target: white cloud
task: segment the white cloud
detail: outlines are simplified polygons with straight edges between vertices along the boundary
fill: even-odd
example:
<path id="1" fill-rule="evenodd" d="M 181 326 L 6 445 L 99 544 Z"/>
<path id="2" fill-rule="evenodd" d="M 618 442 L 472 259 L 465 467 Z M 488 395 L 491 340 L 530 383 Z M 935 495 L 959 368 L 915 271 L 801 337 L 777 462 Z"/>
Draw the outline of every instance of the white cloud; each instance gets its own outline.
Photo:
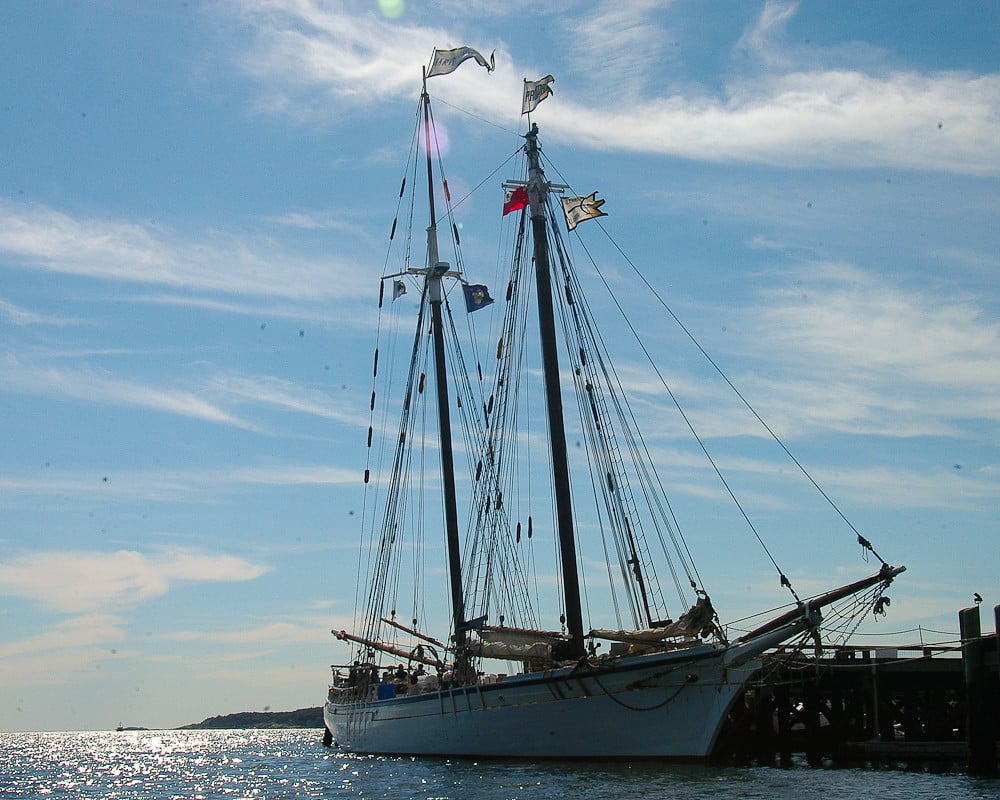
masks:
<path id="1" fill-rule="evenodd" d="M 75 217 L 41 204 L 26 205 L 0 201 L 0 253 L 6 253 L 11 261 L 30 268 L 97 279 L 191 288 L 229 294 L 249 294 L 283 298 L 308 299 L 352 296 L 360 290 L 346 277 L 356 270 L 357 264 L 343 265 L 328 257 L 321 259 L 304 258 L 276 249 L 272 241 L 259 237 L 252 240 L 218 234 L 202 239 L 188 239 L 161 227 L 129 221 L 89 217 Z"/>
<path id="2" fill-rule="evenodd" d="M 915 509 L 946 509 L 954 511 L 973 511 L 988 512 L 995 507 L 1000 484 L 986 472 L 969 473 L 943 468 L 921 472 L 896 466 L 845 470 L 817 470 L 814 476 L 822 486 L 836 490 L 837 496 L 849 498 L 855 503 L 863 503 L 873 508 L 907 511 Z"/>
<path id="3" fill-rule="evenodd" d="M 366 236 L 366 231 L 355 223 L 344 219 L 344 212 L 339 209 L 328 210 L 308 212 L 304 211 L 291 211 L 279 216 L 268 218 L 268 221 L 274 224 L 300 230 L 330 230 L 344 232 L 357 236 Z"/>
<path id="4" fill-rule="evenodd" d="M 31 498 L 74 497 L 93 498 L 96 494 L 106 501 L 127 501 L 148 500 L 167 502 L 181 499 L 187 502 L 211 502 L 221 494 L 242 492 L 259 486 L 339 486 L 356 484 L 359 478 L 357 470 L 326 465 L 271 464 L 252 467 L 222 465 L 212 469 L 198 470 L 128 471 L 105 479 L 93 473 L 83 474 L 47 470 L 40 478 L 34 470 L 29 476 L 0 475 L 0 490 L 8 507 L 31 505 Z"/>
<path id="5" fill-rule="evenodd" d="M 342 114 L 345 106 L 364 104 L 374 97 L 411 94 L 421 65 L 426 64 L 434 46 L 445 46 L 449 36 L 443 31 L 392 23 L 374 14 L 355 14 L 339 7 L 325 7 L 313 2 L 243 3 L 236 7 L 237 13 L 251 19 L 257 34 L 255 49 L 241 58 L 241 68 L 266 86 L 259 107 L 261 111 L 304 119 L 314 115 L 331 113 L 320 109 L 340 109 L 333 113 Z M 315 87 L 325 87 L 330 96 L 317 97 Z M 308 89 L 298 97 L 293 96 L 302 89 Z"/>
<path id="6" fill-rule="evenodd" d="M 660 0 L 636 0 L 626 3 L 615 1 L 596 3 L 588 13 L 582 13 L 567 20 L 566 26 L 572 35 L 570 58 L 575 70 L 588 76 L 624 108 L 638 101 L 648 90 L 648 84 L 655 79 L 657 67 L 669 58 L 668 53 L 670 35 L 655 23 L 657 14 L 663 16 L 664 6 Z"/>
<path id="7" fill-rule="evenodd" d="M 82 402 L 139 408 L 184 416 L 246 429 L 254 429 L 252 424 L 228 413 L 190 391 L 155 387 L 116 377 L 103 370 L 91 368 L 62 369 L 37 365 L 26 361 L 13 354 L 0 355 L 0 362 L 4 375 L 4 390 L 39 395 L 68 397 Z"/>
<path id="8" fill-rule="evenodd" d="M 448 101 L 487 117 L 511 119 L 520 98 L 522 76 L 554 72 L 558 92 L 546 102 L 545 133 L 593 149 L 619 149 L 717 162 L 745 162 L 797 167 L 861 167 L 889 166 L 982 175 L 1000 175 L 1000 74 L 975 75 L 963 72 L 869 71 L 802 63 L 778 53 L 776 40 L 797 6 L 768 2 L 757 24 L 744 34 L 738 46 L 769 54 L 769 72 L 730 82 L 721 94 L 657 96 L 645 88 L 645 70 L 626 71 L 615 92 L 597 90 L 605 78 L 597 73 L 583 86 L 564 85 L 551 62 L 516 63 L 504 43 L 496 43 L 497 70 L 489 78 L 470 68 L 448 76 Z M 343 119 L 344 107 L 363 104 L 371 114 L 374 101 L 412 96 L 432 48 L 453 42 L 449 32 L 326 8 L 310 2 L 260 4 L 243 7 L 260 32 L 254 51 L 241 56 L 246 69 L 260 82 L 268 111 L 294 118 Z M 641 10 L 602 6 L 576 23 L 579 41 L 585 42 L 599 25 L 610 29 L 616 41 L 648 41 L 664 34 Z M 318 86 L 335 97 L 315 101 Z"/>
<path id="9" fill-rule="evenodd" d="M 680 156 L 702 161 L 759 163 L 789 167 L 834 167 L 867 168 L 881 166 L 946 171 L 974 175 L 1000 175 L 1000 151 L 993 145 L 1000 132 L 1000 75 L 972 76 L 960 73 L 923 74 L 899 73 L 883 78 L 848 70 L 796 72 L 729 86 L 724 97 L 713 96 L 656 98 L 628 109 L 605 110 L 586 107 L 569 100 L 560 100 L 561 112 L 546 127 L 566 139 L 593 148 L 617 147 L 637 152 Z"/>
<path id="10" fill-rule="evenodd" d="M 706 346 L 716 356 L 730 352 L 720 363 L 740 363 L 741 372 L 727 370 L 733 383 L 783 440 L 828 433 L 904 438 L 935 437 L 977 438 L 983 435 L 979 425 L 1000 423 L 1000 325 L 976 298 L 921 284 L 910 288 L 848 263 L 815 261 L 757 278 L 770 284 L 751 301 L 738 307 L 700 308 L 702 330 L 733 328 Z M 676 358 L 666 378 L 702 437 L 767 435 L 717 375 L 682 367 Z M 626 365 L 619 369 L 639 401 L 662 394 L 659 382 Z M 664 420 L 657 424 L 661 433 L 680 430 Z"/>
<path id="11" fill-rule="evenodd" d="M 784 33 L 787 23 L 797 12 L 798 4 L 776 0 L 767 0 L 757 21 L 747 29 L 736 44 L 736 49 L 744 51 L 770 66 L 783 66 L 789 63 L 788 57 L 780 52 L 776 40 Z"/>
<path id="12" fill-rule="evenodd" d="M 359 418 L 342 410 L 329 393 L 308 389 L 298 384 L 272 376 L 258 376 L 220 375 L 213 380 L 213 389 L 225 396 L 232 399 L 270 406 L 288 411 L 303 413 L 326 419 L 332 419 L 360 425 L 367 424 L 367 420 Z"/>
<path id="13" fill-rule="evenodd" d="M 43 631 L 25 639 L 0 644 L 0 660 L 15 657 L 20 658 L 55 651 L 76 651 L 88 648 L 103 648 L 110 643 L 122 641 L 127 637 L 122 617 L 110 614 L 94 613 L 71 617 L 56 624 Z M 0 571 L 4 570 L 4 565 L 0 564 Z"/>
<path id="14" fill-rule="evenodd" d="M 797 386 L 776 380 L 786 398 L 782 408 L 803 420 L 793 409 L 828 409 L 827 424 L 835 429 L 897 435 L 960 434 L 961 425 L 971 420 L 1000 421 L 1000 409 L 994 400 L 1000 392 L 1000 323 L 994 322 L 970 299 L 927 294 L 893 285 L 855 267 L 843 264 L 813 263 L 788 276 L 786 284 L 765 294 L 754 322 L 755 338 L 763 343 L 762 351 L 781 356 L 776 368 L 790 368 L 807 380 Z"/>
<path id="15" fill-rule="evenodd" d="M 230 481 L 237 484 L 282 486 L 291 485 L 322 485 L 326 486 L 350 484 L 357 484 L 359 477 L 357 470 L 321 465 L 276 465 L 248 468 L 236 468 L 225 472 Z"/>
<path id="16" fill-rule="evenodd" d="M 212 297 L 162 293 L 128 297 L 128 302 L 198 309 L 208 311 L 256 318 L 264 331 L 275 320 L 293 321 L 297 330 L 302 330 L 302 326 L 318 326 L 326 330 L 346 331 L 347 329 L 367 331 L 374 328 L 376 322 L 370 309 L 361 304 L 323 305 L 319 308 L 292 300 L 283 303 L 273 298 L 258 303 L 220 300 Z"/>
<path id="17" fill-rule="evenodd" d="M 37 325 L 64 326 L 81 324 L 80 320 L 74 320 L 55 315 L 40 314 L 0 298 L 0 319 L 5 319 L 18 326 Z"/>
<path id="18" fill-rule="evenodd" d="M 298 644 L 307 644 L 322 645 L 331 643 L 331 619 L 327 617 L 317 617 L 309 620 L 309 624 L 304 624 L 304 619 L 293 622 L 276 621 L 263 623 L 255 626 L 223 631 L 215 630 L 177 631 L 163 634 L 155 638 L 171 641 L 192 642 L 205 642 L 224 645 L 261 645 L 269 647 Z"/>
<path id="19" fill-rule="evenodd" d="M 193 382 L 187 387 L 165 387 L 145 384 L 135 380 L 119 377 L 106 370 L 87 366 L 72 368 L 53 367 L 12 353 L 0 353 L 0 368 L 4 377 L 0 392 L 28 394 L 37 396 L 72 399 L 84 403 L 140 409 L 185 417 L 256 432 L 262 432 L 261 426 L 227 410 L 227 406 L 238 404 L 256 408 L 271 407 L 360 426 L 368 425 L 366 420 L 344 410 L 334 395 L 273 376 L 257 375 L 220 374 Z"/>
<path id="20" fill-rule="evenodd" d="M 29 599 L 58 612 L 77 614 L 132 607 L 167 593 L 173 583 L 185 581 L 230 582 L 251 580 L 265 573 L 267 568 L 236 556 L 176 548 L 162 550 L 149 555 L 129 550 L 111 552 L 89 551 L 37 551 L 10 558 L 0 564 L 0 590 L 9 595 Z"/>
<path id="21" fill-rule="evenodd" d="M 922 470 L 891 465 L 855 463 L 853 456 L 863 460 L 879 456 L 866 447 L 865 452 L 853 453 L 845 450 L 844 456 L 853 463 L 828 465 L 806 465 L 811 477 L 833 496 L 858 506 L 905 511 L 920 509 L 987 512 L 994 507 L 1000 486 L 992 469 L 963 470 L 944 464 Z M 794 465 L 775 451 L 774 457 L 749 458 L 727 454 L 725 448 L 709 442 L 708 446 L 721 472 L 729 479 L 738 479 L 740 501 L 757 510 L 793 508 L 801 500 L 794 492 L 796 484 L 811 494 L 804 476 L 799 476 Z M 657 448 L 655 455 L 656 463 L 671 465 L 661 471 L 672 492 L 719 501 L 728 502 L 724 488 L 710 472 L 710 466 L 704 458 L 689 452 Z"/>
<path id="22" fill-rule="evenodd" d="M 899 437 L 936 436 L 968 436 L 974 422 L 1000 423 L 1000 325 L 976 298 L 920 283 L 910 287 L 845 262 L 813 261 L 756 276 L 753 282 L 764 287 L 740 306 L 700 307 L 687 313 L 700 315 L 699 330 L 733 329 L 704 345 L 717 356 L 729 349 L 734 355 L 721 363 L 740 363 L 742 372 L 727 370 L 733 382 L 783 438 L 831 432 Z M 681 359 L 688 345 L 679 349 L 671 332 L 671 346 L 677 354 L 663 369 L 664 377 L 702 436 L 766 435 L 735 396 L 701 359 L 689 367 Z M 652 412 L 662 404 L 664 387 L 647 365 L 623 363 L 616 369 L 637 408 L 649 416 L 654 432 L 682 431 L 667 418 Z M 775 242 L 757 242 L 757 249 L 784 249 Z"/>
<path id="23" fill-rule="evenodd" d="M 91 679 L 93 668 L 116 656 L 107 645 L 117 641 L 118 637 L 92 646 L 68 644 L 64 649 L 54 640 L 52 649 L 26 650 L 21 653 L 18 643 L 0 649 L 0 654 L 10 649 L 10 657 L 0 657 L 0 682 L 5 686 L 17 687 L 19 694 L 23 692 L 30 697 L 31 693 L 30 686 L 56 687 L 79 686 Z M 51 700 L 51 690 L 46 687 L 44 699 L 35 706 L 40 707 Z M 43 634 L 42 638 L 59 637 L 58 631 Z M 66 722 L 62 721 L 59 726 L 66 726 Z M 27 705 L 33 705 L 29 699 Z"/>

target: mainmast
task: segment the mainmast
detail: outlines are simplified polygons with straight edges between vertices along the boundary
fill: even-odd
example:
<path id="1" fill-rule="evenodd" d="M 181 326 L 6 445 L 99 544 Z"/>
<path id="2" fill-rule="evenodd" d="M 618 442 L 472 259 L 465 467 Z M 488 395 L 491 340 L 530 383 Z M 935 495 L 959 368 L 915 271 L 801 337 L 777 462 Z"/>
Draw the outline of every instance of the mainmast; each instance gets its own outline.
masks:
<path id="1" fill-rule="evenodd" d="M 425 68 L 421 99 L 423 107 L 425 147 L 429 203 L 429 225 L 427 229 L 427 269 L 425 275 L 425 288 L 431 307 L 436 389 L 437 401 L 449 576 L 453 614 L 455 650 L 462 651 L 466 640 L 466 629 L 462 588 L 460 547 L 453 451 L 451 432 L 449 397 L 441 305 L 443 300 L 441 280 L 449 271 L 449 264 L 439 261 L 431 149 L 430 114 L 430 100 L 426 90 L 426 72 Z"/>
<path id="2" fill-rule="evenodd" d="M 562 573 L 567 631 L 570 638 L 565 655 L 573 659 L 585 656 L 582 610 L 576 552 L 564 419 L 560 385 L 560 376 L 550 270 L 546 216 L 548 186 L 541 167 L 537 137 L 538 127 L 533 124 L 526 136 L 526 151 L 529 169 L 527 188 L 532 222 L 537 300 L 554 486 L 558 536 Z"/>

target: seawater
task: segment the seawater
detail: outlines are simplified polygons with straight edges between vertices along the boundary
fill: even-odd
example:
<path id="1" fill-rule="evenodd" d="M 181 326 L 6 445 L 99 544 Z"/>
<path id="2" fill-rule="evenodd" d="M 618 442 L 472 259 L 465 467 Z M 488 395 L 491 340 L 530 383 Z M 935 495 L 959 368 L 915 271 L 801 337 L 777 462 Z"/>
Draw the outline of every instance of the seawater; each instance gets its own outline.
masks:
<path id="1" fill-rule="evenodd" d="M 394 758 L 359 756 L 322 747 L 318 730 L 152 731 L 37 733 L 0 733 L 0 798 L 164 798 L 363 798 L 477 800 L 587 800 L 594 798 L 677 800 L 834 800 L 838 798 L 892 800 L 1000 798 L 1000 781 L 972 778 L 964 774 L 895 769 L 811 769 L 801 764 L 787 768 L 690 767 L 643 763 L 567 763 Z"/>

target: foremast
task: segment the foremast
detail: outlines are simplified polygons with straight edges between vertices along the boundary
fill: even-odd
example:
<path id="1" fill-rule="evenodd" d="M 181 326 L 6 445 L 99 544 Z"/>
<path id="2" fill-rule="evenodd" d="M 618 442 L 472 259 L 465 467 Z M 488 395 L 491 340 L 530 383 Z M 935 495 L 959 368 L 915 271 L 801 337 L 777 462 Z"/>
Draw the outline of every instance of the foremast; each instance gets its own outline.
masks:
<path id="1" fill-rule="evenodd" d="M 427 230 L 427 267 L 425 273 L 425 290 L 430 304 L 434 355 L 435 377 L 447 549 L 456 659 L 457 664 L 463 662 L 463 654 L 466 648 L 466 626 L 462 585 L 460 543 L 447 370 L 442 309 L 443 293 L 441 281 L 449 272 L 449 264 L 440 261 L 437 234 L 431 141 L 430 98 L 426 89 L 426 68 L 423 77 L 421 100 L 423 115 L 429 210 L 429 222 Z"/>
<path id="2" fill-rule="evenodd" d="M 559 362 L 550 270 L 547 225 L 548 186 L 541 165 L 537 139 L 538 127 L 533 124 L 525 137 L 528 166 L 527 189 L 532 226 L 538 315 L 547 411 L 555 506 L 565 608 L 565 622 L 569 639 L 561 656 L 568 658 L 582 658 L 585 654 L 582 608 L 578 570 L 563 409 L 561 395 Z"/>

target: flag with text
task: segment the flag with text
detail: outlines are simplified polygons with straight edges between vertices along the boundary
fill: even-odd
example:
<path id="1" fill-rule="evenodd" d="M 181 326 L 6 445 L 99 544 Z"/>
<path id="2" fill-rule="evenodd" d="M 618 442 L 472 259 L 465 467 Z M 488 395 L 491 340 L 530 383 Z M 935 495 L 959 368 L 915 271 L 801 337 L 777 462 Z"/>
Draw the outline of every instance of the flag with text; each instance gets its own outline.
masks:
<path id="1" fill-rule="evenodd" d="M 470 58 L 474 58 L 478 63 L 490 72 L 495 68 L 494 54 L 491 54 L 489 61 L 476 50 L 470 47 L 462 47 L 448 50 L 434 50 L 431 61 L 426 73 L 426 77 L 449 74 L 455 70 L 462 63 Z"/>
<path id="2" fill-rule="evenodd" d="M 553 92 L 549 84 L 554 81 L 554 77 L 550 74 L 536 81 L 524 80 L 524 92 L 522 106 L 522 115 L 534 111 L 538 104 Z"/>

